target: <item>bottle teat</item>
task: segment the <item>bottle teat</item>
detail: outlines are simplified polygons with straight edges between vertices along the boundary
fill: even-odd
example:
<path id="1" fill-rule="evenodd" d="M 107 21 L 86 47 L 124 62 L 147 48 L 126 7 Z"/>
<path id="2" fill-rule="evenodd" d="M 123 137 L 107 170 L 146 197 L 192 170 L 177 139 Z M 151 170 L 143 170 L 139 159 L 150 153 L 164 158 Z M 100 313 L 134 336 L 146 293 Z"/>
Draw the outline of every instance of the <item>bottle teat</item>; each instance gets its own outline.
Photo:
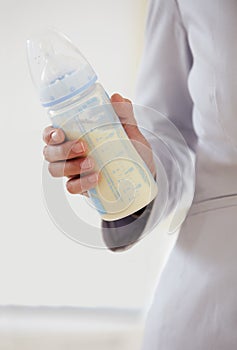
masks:
<path id="1" fill-rule="evenodd" d="M 66 36 L 54 30 L 48 30 L 39 37 L 27 41 L 27 52 L 29 65 L 32 79 L 39 92 L 41 102 L 44 107 L 49 107 L 62 102 L 82 92 L 91 86 L 98 79 L 93 69 L 85 58 Z"/>

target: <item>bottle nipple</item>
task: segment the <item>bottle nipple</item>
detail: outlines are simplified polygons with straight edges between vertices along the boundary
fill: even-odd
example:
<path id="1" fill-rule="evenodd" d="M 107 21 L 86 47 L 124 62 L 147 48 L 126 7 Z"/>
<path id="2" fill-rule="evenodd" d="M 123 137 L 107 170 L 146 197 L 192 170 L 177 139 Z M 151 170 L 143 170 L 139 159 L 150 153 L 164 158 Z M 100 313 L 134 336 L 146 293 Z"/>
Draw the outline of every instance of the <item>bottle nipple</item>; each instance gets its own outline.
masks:
<path id="1" fill-rule="evenodd" d="M 27 41 L 27 51 L 28 61 L 32 79 L 39 93 L 41 102 L 44 107 L 50 107 L 70 98 L 86 89 L 96 81 L 97 77 L 94 71 L 88 62 L 78 49 L 78 48 L 73 45 L 69 39 L 62 34 L 52 30 L 49 30 L 37 37 Z"/>

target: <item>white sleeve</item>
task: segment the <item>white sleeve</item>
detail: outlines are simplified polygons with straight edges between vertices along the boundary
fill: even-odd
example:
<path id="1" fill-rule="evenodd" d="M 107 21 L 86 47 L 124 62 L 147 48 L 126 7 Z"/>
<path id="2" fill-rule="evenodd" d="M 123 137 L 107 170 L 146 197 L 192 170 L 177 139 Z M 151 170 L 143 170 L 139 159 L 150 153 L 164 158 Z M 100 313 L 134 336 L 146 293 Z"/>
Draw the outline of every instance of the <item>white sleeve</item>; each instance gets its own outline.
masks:
<path id="1" fill-rule="evenodd" d="M 162 113 L 173 122 L 183 135 L 190 149 L 195 150 L 197 138 L 194 131 L 192 121 L 192 115 L 193 103 L 190 96 L 188 88 L 188 79 L 192 63 L 192 55 L 190 50 L 186 31 L 182 23 L 182 21 L 176 0 L 151 0 L 148 13 L 145 35 L 145 41 L 142 59 L 137 84 L 135 103 L 153 108 Z M 159 128 L 159 125 L 154 125 L 153 129 Z M 147 124 L 144 118 L 142 125 Z"/>
<path id="2" fill-rule="evenodd" d="M 170 230 L 175 231 L 181 224 L 185 218 L 193 200 L 195 179 L 194 173 L 195 147 L 197 140 L 192 123 L 192 101 L 188 89 L 188 78 L 192 63 L 192 58 L 185 29 L 183 25 L 178 6 L 175 0 L 154 0 L 150 2 L 146 26 L 144 50 L 138 79 L 136 97 L 134 108 L 135 116 L 141 131 L 151 144 L 156 164 L 158 188 L 162 189 L 162 185 L 159 181 L 161 177 L 161 163 L 167 176 L 168 194 L 167 202 L 163 203 L 163 196 L 158 194 L 150 207 L 147 214 L 142 213 L 146 220 L 146 224 L 142 226 L 142 232 L 136 232 L 136 237 L 140 237 L 154 228 L 157 223 L 163 207 L 165 208 L 161 215 L 163 219 L 168 215 L 172 216 Z M 104 223 L 104 236 L 111 239 L 111 235 L 120 236 L 118 230 L 113 233 L 109 231 L 109 225 Z M 128 226 L 123 235 L 129 236 L 131 231 Z M 130 246 L 135 242 L 130 242 Z M 121 247 L 126 245 L 121 243 Z"/>
<path id="3" fill-rule="evenodd" d="M 141 66 L 138 79 L 135 104 L 149 107 L 154 110 L 149 113 L 137 113 L 136 118 L 140 126 L 150 131 L 154 136 L 145 135 L 150 143 L 155 156 L 161 160 L 167 175 L 169 190 L 169 195 L 166 213 L 170 214 L 173 210 L 173 221 L 169 231 L 173 231 L 179 227 L 184 220 L 191 205 L 194 196 L 195 180 L 194 164 L 195 160 L 195 149 L 197 141 L 197 137 L 193 129 L 192 116 L 193 103 L 188 90 L 188 79 L 192 63 L 192 55 L 189 47 L 188 40 L 176 0 L 151 0 L 149 8 L 145 37 L 145 42 Z M 152 211 L 145 229 L 150 230 L 156 221 L 158 208 L 161 204 L 157 195 Z M 169 148 L 171 159 L 164 147 L 164 143 Z M 162 113 L 167 118 L 162 118 L 159 113 L 155 113 L 155 111 Z M 159 179 L 159 167 L 157 163 L 157 173 Z"/>

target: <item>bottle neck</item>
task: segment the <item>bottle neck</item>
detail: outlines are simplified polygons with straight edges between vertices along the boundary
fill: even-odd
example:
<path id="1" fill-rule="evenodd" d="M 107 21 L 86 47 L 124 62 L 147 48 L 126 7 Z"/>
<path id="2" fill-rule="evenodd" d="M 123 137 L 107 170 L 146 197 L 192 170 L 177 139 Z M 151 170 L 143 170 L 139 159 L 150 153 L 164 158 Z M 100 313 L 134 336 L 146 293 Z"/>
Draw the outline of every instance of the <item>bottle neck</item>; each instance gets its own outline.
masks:
<path id="1" fill-rule="evenodd" d="M 87 89 L 80 93 L 64 101 L 53 106 L 51 106 L 47 108 L 47 112 L 51 115 L 56 114 L 63 109 L 75 104 L 76 103 L 80 100 L 84 98 L 88 95 L 91 94 L 96 87 L 97 83 L 95 83 Z"/>

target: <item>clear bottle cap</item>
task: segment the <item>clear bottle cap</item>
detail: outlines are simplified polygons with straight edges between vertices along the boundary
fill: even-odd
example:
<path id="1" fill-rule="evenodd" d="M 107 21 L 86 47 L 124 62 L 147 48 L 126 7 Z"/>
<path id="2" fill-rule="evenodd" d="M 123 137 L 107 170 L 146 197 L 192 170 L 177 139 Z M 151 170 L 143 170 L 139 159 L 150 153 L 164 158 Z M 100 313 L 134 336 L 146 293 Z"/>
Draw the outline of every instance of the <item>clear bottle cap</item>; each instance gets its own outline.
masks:
<path id="1" fill-rule="evenodd" d="M 62 102 L 84 91 L 96 82 L 97 77 L 92 67 L 81 53 L 77 47 L 73 45 L 71 41 L 63 34 L 51 29 L 49 29 L 34 38 L 27 40 L 27 51 L 28 61 L 32 79 L 39 93 L 41 104 L 45 107 L 49 107 Z"/>

